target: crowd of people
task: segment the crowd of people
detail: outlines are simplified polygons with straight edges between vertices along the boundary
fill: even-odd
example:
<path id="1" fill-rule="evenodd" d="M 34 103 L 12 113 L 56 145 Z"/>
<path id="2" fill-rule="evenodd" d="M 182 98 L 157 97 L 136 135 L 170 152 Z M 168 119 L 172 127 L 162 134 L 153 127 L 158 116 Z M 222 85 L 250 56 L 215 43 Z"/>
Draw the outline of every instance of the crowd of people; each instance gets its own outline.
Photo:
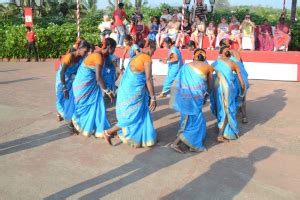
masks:
<path id="1" fill-rule="evenodd" d="M 155 95 L 152 72 L 152 57 L 158 45 L 153 40 L 142 40 L 139 45 L 133 44 L 133 38 L 129 35 L 125 35 L 124 39 L 127 46 L 124 50 L 124 56 L 129 52 L 129 63 L 124 70 L 124 63 L 118 63 L 114 53 L 117 43 L 113 38 L 106 38 L 99 48 L 95 48 L 84 40 L 80 40 L 62 59 L 56 75 L 56 104 L 58 121 L 67 120 L 74 133 L 102 138 L 111 146 L 113 137 L 118 137 L 125 143 L 135 147 L 151 147 L 157 143 L 157 134 L 153 122 L 151 114 L 157 107 L 157 98 L 170 98 L 170 107 L 179 112 L 181 117 L 180 126 L 176 140 L 169 146 L 177 152 L 184 153 L 188 150 L 198 152 L 205 150 L 204 142 L 206 135 L 206 121 L 201 109 L 209 98 L 211 110 L 217 119 L 219 133 L 217 140 L 221 142 L 237 139 L 239 134 L 237 115 L 241 111 L 242 122 L 247 124 L 246 109 L 246 96 L 249 85 L 246 71 L 238 51 L 231 49 L 232 42 L 227 39 L 222 39 L 219 44 L 220 48 L 220 54 L 216 61 L 210 66 L 206 60 L 206 51 L 200 48 L 190 47 L 193 52 L 193 61 L 184 65 L 181 53 L 174 40 L 170 37 L 164 38 L 162 44 L 169 51 L 167 59 L 160 59 L 161 63 L 168 64 L 168 73 L 165 79 L 162 90 L 158 96 Z M 116 98 L 116 114 L 117 122 L 113 127 L 106 113 L 107 102 L 105 98 L 112 100 Z M 117 88 L 116 84 L 118 77 L 120 81 Z"/>
<path id="2" fill-rule="evenodd" d="M 188 41 L 194 41 L 197 48 L 204 48 L 211 50 L 216 48 L 219 49 L 219 42 L 224 38 L 232 40 L 234 44 L 233 48 L 240 50 L 247 50 L 276 51 L 280 50 L 287 51 L 289 43 L 291 39 L 290 34 L 290 29 L 288 25 L 285 21 L 284 15 L 281 16 L 279 22 L 274 29 L 266 19 L 262 25 L 256 25 L 251 19 L 251 15 L 246 15 L 243 21 L 239 22 L 237 18 L 233 15 L 230 19 L 222 16 L 219 25 L 212 21 L 208 23 L 206 17 L 207 11 L 207 7 L 202 0 L 197 0 L 189 16 L 183 16 L 176 7 L 171 11 L 165 8 L 161 16 L 152 16 L 150 24 L 146 24 L 143 20 L 143 15 L 138 7 L 131 17 L 126 14 L 123 3 L 120 3 L 118 7 L 113 14 L 112 20 L 106 15 L 99 27 L 101 31 L 101 38 L 111 37 L 117 40 L 117 47 L 123 47 L 125 34 L 132 35 L 134 43 L 137 43 L 141 40 L 146 38 L 156 42 L 157 48 L 161 48 L 164 38 L 170 37 L 175 43 L 178 48 L 187 48 Z M 204 46 L 204 39 L 208 45 Z"/>

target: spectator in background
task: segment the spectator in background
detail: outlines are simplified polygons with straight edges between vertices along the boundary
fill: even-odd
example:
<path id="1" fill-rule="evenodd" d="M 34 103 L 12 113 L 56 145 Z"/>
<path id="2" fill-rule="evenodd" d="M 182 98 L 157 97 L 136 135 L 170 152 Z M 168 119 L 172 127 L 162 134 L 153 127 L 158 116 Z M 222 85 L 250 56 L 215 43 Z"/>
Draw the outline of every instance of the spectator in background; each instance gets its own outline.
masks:
<path id="1" fill-rule="evenodd" d="M 137 18 L 133 17 L 131 21 L 129 33 L 132 37 L 133 41 L 135 42 L 137 38 Z"/>
<path id="2" fill-rule="evenodd" d="M 230 24 L 229 25 L 229 32 L 231 32 L 234 28 L 235 30 L 234 26 L 236 25 L 240 26 L 240 22 L 237 20 L 236 16 L 232 15 Z"/>
<path id="3" fill-rule="evenodd" d="M 193 24 L 195 22 L 196 16 L 199 16 L 201 20 L 207 21 L 206 20 L 206 16 L 208 12 L 207 9 L 207 5 L 203 3 L 203 0 L 197 0 L 193 7 L 191 11 L 190 18 L 190 24 Z"/>
<path id="4" fill-rule="evenodd" d="M 115 28 L 116 26 L 118 36 L 117 37 L 117 47 L 122 47 L 123 45 L 125 34 L 125 27 L 123 23 L 123 18 L 125 18 L 129 23 L 130 21 L 130 20 L 126 14 L 125 10 L 124 9 L 124 4 L 119 2 L 118 7 L 114 12 L 113 15 L 113 20 Z"/>
<path id="5" fill-rule="evenodd" d="M 219 43 L 222 39 L 227 38 L 228 38 L 229 34 L 228 35 L 229 31 L 229 25 L 228 25 L 226 17 L 222 16 L 221 18 L 221 22 L 218 26 L 218 33 L 216 43 L 216 47 L 219 47 Z"/>
<path id="6" fill-rule="evenodd" d="M 289 25 L 285 22 L 285 18 L 283 15 L 281 18 L 280 16 L 279 22 L 276 27 L 276 29 L 274 37 L 274 47 L 275 45 L 274 51 L 276 51 L 280 49 L 283 45 L 285 51 L 288 51 L 288 46 L 291 39 L 290 34 L 290 29 Z"/>
<path id="7" fill-rule="evenodd" d="M 148 36 L 148 39 L 154 41 L 156 40 L 156 36 L 158 32 L 159 28 L 159 18 L 155 16 L 152 16 L 151 18 L 151 22 L 149 28 L 150 26 L 150 32 Z"/>
<path id="8" fill-rule="evenodd" d="M 163 13 L 161 17 L 159 18 L 162 19 L 166 19 L 167 22 L 171 21 L 172 17 L 169 13 L 169 9 L 165 8 L 163 11 Z"/>
<path id="9" fill-rule="evenodd" d="M 26 27 L 27 31 L 26 36 L 28 43 L 28 57 L 27 62 L 30 62 L 31 60 L 31 53 L 32 49 L 34 50 L 35 62 L 38 62 L 38 54 L 37 49 L 35 44 L 36 40 L 36 33 L 30 29 L 32 28 L 30 27 Z"/>
<path id="10" fill-rule="evenodd" d="M 104 15 L 103 17 L 103 21 L 98 27 L 98 28 L 101 32 L 101 41 L 105 41 L 105 37 L 106 38 L 110 37 L 110 35 L 112 32 L 112 26 L 111 22 L 112 24 L 111 20 L 110 20 L 108 15 Z"/>
<path id="11" fill-rule="evenodd" d="M 237 24 L 235 24 L 231 26 L 230 37 L 229 37 L 231 41 L 236 42 L 237 42 L 239 46 L 239 50 L 241 50 L 242 46 L 241 37 L 240 26 Z"/>
<path id="12" fill-rule="evenodd" d="M 177 19 L 178 22 L 181 22 L 182 20 L 182 14 L 180 13 L 179 12 L 178 8 L 176 8 L 173 10 L 174 14 L 172 15 L 175 15 Z"/>
<path id="13" fill-rule="evenodd" d="M 143 15 L 141 11 L 141 8 L 137 7 L 134 12 L 132 16 L 132 17 L 136 17 L 137 18 L 139 16 L 143 18 Z"/>
<path id="14" fill-rule="evenodd" d="M 137 16 L 137 21 L 136 28 L 137 32 L 136 37 L 136 43 L 137 43 L 143 39 L 144 32 L 145 30 L 145 26 L 141 16 Z"/>
<path id="15" fill-rule="evenodd" d="M 187 42 L 190 40 L 191 26 L 189 23 L 188 19 L 189 18 L 185 17 L 183 25 L 183 33 L 182 31 L 179 35 L 178 33 L 178 38 L 177 38 L 175 46 L 177 47 L 181 47 L 181 48 L 185 46 L 186 46 Z"/>
<path id="16" fill-rule="evenodd" d="M 245 18 L 242 23 L 240 28 L 242 31 L 242 37 L 249 37 L 251 38 L 252 48 L 251 50 L 254 50 L 255 48 L 255 41 L 254 30 L 256 26 L 255 26 L 254 22 L 251 21 L 251 19 L 250 15 L 246 15 Z"/>
<path id="17" fill-rule="evenodd" d="M 164 35 L 168 32 L 168 28 L 167 27 L 168 23 L 166 19 L 165 18 L 161 18 L 160 21 L 160 23 L 158 33 L 156 36 L 156 41 L 158 49 L 159 47 L 160 49 L 163 43 L 163 38 L 164 40 L 163 35 Z"/>
<path id="18" fill-rule="evenodd" d="M 210 46 L 206 49 L 210 50 L 213 50 L 214 49 L 213 45 L 216 37 L 215 36 L 215 27 L 213 22 L 210 22 L 206 30 L 206 34 L 209 40 L 209 44 Z"/>
<path id="19" fill-rule="evenodd" d="M 192 30 L 193 32 L 191 36 L 191 40 L 195 42 L 197 47 L 200 48 L 202 48 L 202 44 L 203 38 L 205 34 L 205 25 L 204 21 L 201 21 L 200 16 L 196 16 L 194 24 L 192 26 Z"/>
<path id="20" fill-rule="evenodd" d="M 272 35 L 272 27 L 269 23 L 267 19 L 265 19 L 263 23 L 260 27 L 260 34 L 258 35 L 259 45 L 259 50 L 262 51 L 273 51 L 274 47 L 274 45 Z"/>
<path id="21" fill-rule="evenodd" d="M 177 21 L 177 17 L 174 15 L 173 14 L 172 19 L 168 24 L 167 28 L 168 32 L 167 33 L 163 35 L 163 39 L 164 38 L 170 37 L 174 43 L 175 44 L 178 34 L 181 23 Z"/>

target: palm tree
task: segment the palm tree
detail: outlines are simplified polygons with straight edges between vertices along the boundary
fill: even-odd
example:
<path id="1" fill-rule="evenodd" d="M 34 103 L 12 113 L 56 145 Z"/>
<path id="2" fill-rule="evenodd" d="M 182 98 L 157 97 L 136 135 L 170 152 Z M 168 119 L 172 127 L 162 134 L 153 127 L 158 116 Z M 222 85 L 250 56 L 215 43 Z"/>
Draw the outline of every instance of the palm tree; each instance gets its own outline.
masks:
<path id="1" fill-rule="evenodd" d="M 142 8 L 142 7 L 147 5 L 148 3 L 148 1 L 146 0 L 135 0 L 135 7 L 138 8 Z"/>
<path id="2" fill-rule="evenodd" d="M 0 8 L 1 17 L 2 16 L 7 17 L 14 16 L 19 14 L 19 10 L 16 4 L 14 3 L 8 3 L 6 4 L 2 4 Z"/>
<path id="3" fill-rule="evenodd" d="M 291 21 L 292 25 L 295 23 L 296 17 L 297 4 L 297 0 L 292 0 L 291 15 Z"/>

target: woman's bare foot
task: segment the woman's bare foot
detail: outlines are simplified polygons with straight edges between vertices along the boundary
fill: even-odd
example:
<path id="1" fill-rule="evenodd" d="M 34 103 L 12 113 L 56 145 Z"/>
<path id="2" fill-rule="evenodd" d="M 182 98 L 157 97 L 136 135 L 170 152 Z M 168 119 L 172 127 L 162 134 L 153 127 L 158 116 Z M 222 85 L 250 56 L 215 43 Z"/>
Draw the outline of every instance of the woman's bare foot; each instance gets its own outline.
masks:
<path id="1" fill-rule="evenodd" d="M 163 93 L 161 93 L 156 97 L 160 99 L 162 98 L 165 98 L 167 95 Z"/>
<path id="2" fill-rule="evenodd" d="M 63 121 L 63 118 L 58 112 L 56 116 L 57 118 L 57 120 L 58 122 Z"/>
<path id="3" fill-rule="evenodd" d="M 106 142 L 110 145 L 112 145 L 111 139 L 111 135 L 108 134 L 107 130 L 105 130 L 103 135 Z"/>
<path id="4" fill-rule="evenodd" d="M 170 148 L 171 148 L 175 151 L 179 153 L 184 154 L 185 152 L 184 151 L 180 149 L 179 145 L 171 144 L 170 143 Z"/>
<path id="5" fill-rule="evenodd" d="M 229 142 L 230 141 L 222 136 L 218 136 L 217 139 L 218 142 L 221 143 L 225 142 Z"/>

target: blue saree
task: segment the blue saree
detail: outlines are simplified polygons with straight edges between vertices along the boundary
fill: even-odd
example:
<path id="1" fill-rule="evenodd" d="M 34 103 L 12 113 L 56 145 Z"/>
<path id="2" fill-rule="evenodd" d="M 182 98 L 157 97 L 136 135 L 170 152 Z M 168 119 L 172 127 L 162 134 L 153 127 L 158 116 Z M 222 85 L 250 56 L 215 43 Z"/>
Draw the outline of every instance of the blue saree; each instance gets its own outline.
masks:
<path id="1" fill-rule="evenodd" d="M 134 147 L 139 147 L 152 146 L 156 143 L 157 137 L 156 132 L 153 126 L 152 118 L 148 106 L 149 102 L 149 98 L 147 90 L 145 86 L 146 78 L 144 72 L 133 72 L 131 69 L 131 64 L 130 62 L 124 73 L 119 86 L 116 107 L 116 113 L 118 122 L 117 125 L 118 127 L 123 128 L 118 133 L 121 140 L 125 143 L 130 145 Z"/>
<path id="2" fill-rule="evenodd" d="M 75 79 L 73 83 L 73 89 L 75 101 L 75 111 L 72 120 L 74 125 L 77 130 L 85 136 L 89 136 L 93 134 L 97 137 L 103 137 L 103 131 L 110 128 L 110 124 L 107 118 L 105 105 L 101 89 L 96 80 L 96 69 L 85 65 L 83 61 L 79 68 Z"/>
<path id="3" fill-rule="evenodd" d="M 205 75 L 198 69 L 189 65 L 190 64 L 185 64 L 180 71 L 177 76 L 171 94 L 170 106 L 177 111 L 180 112 L 181 117 L 180 122 L 180 128 L 178 132 L 178 136 L 181 140 L 183 142 L 191 148 L 196 151 L 201 151 L 205 150 L 204 142 L 206 135 L 206 121 L 204 116 L 202 112 L 202 105 L 203 107 L 205 93 L 207 89 L 207 79 Z"/>
<path id="4" fill-rule="evenodd" d="M 114 55 L 108 55 L 105 60 L 102 70 L 102 77 L 106 87 L 115 92 L 116 91 L 116 87 L 115 82 L 117 77 L 116 76 L 116 69 L 114 65 L 113 66 L 113 62 L 117 60 L 117 57 Z"/>
<path id="5" fill-rule="evenodd" d="M 216 116 L 219 130 L 223 128 L 226 117 L 228 122 L 225 127 L 223 133 L 223 137 L 230 139 L 237 139 L 239 131 L 237 122 L 236 117 L 235 89 L 234 82 L 235 78 L 233 72 L 228 64 L 221 60 L 218 60 L 212 64 L 213 67 L 216 73 L 214 77 L 214 84 L 213 91 L 211 94 L 211 109 L 212 113 Z"/>
<path id="6" fill-rule="evenodd" d="M 179 60 L 177 62 L 169 63 L 168 66 L 168 73 L 165 79 L 163 86 L 162 93 L 165 94 L 169 94 L 173 83 L 180 69 L 183 64 L 182 56 L 181 55 L 180 51 L 177 47 L 173 47 L 169 50 L 168 57 L 169 59 L 171 54 L 176 54 Z"/>
<path id="7" fill-rule="evenodd" d="M 242 62 L 238 60 L 233 56 L 231 56 L 230 59 L 237 64 L 240 70 L 240 73 L 243 80 L 246 88 L 246 93 L 249 88 L 248 75 L 247 71 L 245 69 L 243 62 Z M 239 96 L 243 95 L 242 87 L 241 86 L 240 82 L 236 73 L 234 73 L 235 81 L 234 79 L 235 91 L 235 98 L 237 109 L 244 103 L 240 100 Z"/>
<path id="8" fill-rule="evenodd" d="M 139 50 L 140 52 L 140 48 L 137 44 L 133 44 L 131 48 L 130 49 L 129 54 L 129 58 L 130 60 L 137 55 L 135 55 L 135 50 Z"/>
<path id="9" fill-rule="evenodd" d="M 75 108 L 74 97 L 72 86 L 74 80 L 78 69 L 82 61 L 83 60 L 78 61 L 80 62 L 74 63 L 67 68 L 64 75 L 65 75 L 65 81 L 68 91 L 69 95 L 69 99 L 64 99 L 63 87 L 61 82 L 60 75 L 62 68 L 63 64 L 60 64 L 60 66 L 56 74 L 56 107 L 57 111 L 66 121 L 70 121 L 72 118 L 73 113 Z"/>

